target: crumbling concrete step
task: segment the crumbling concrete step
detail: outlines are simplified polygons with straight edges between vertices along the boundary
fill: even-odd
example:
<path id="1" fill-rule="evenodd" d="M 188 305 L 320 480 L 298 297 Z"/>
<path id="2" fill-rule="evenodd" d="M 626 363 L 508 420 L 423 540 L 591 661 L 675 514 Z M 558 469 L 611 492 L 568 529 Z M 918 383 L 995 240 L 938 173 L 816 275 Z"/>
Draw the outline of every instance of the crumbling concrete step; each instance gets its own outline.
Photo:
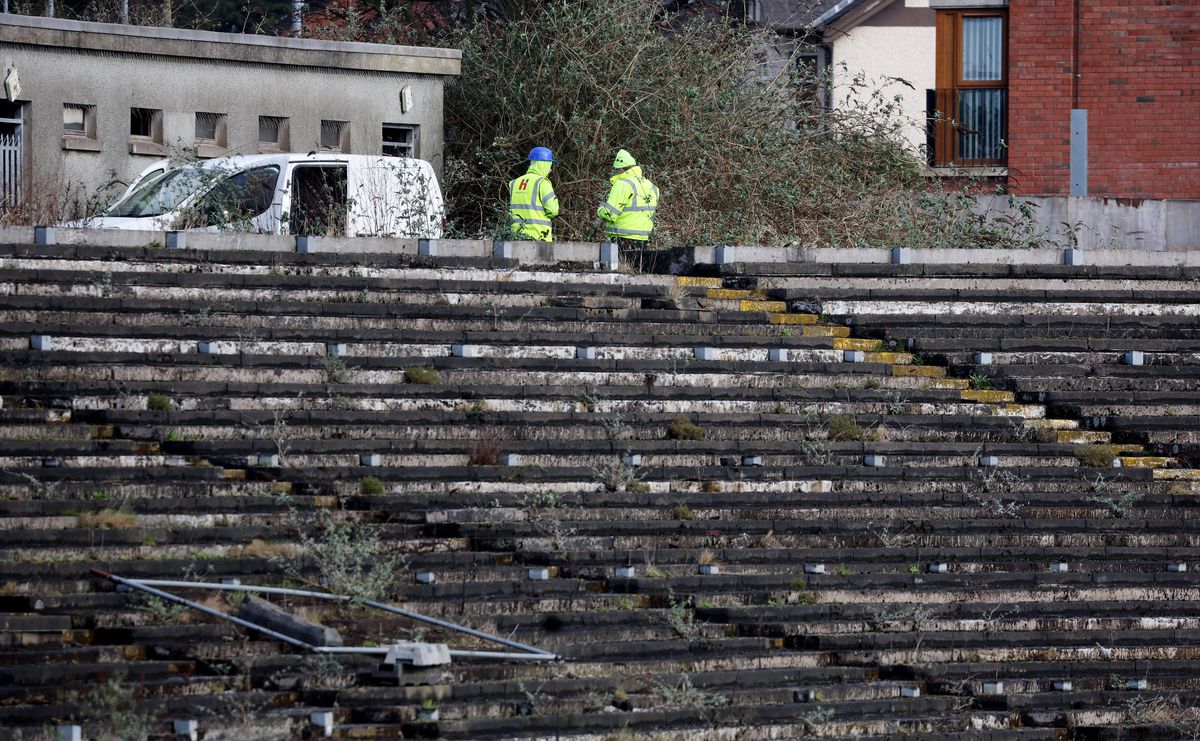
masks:
<path id="1" fill-rule="evenodd" d="M 939 377 L 946 369 L 926 366 L 890 366 L 871 364 L 791 364 L 787 374 L 764 372 L 765 366 L 751 370 L 720 368 L 698 362 L 685 365 L 683 371 L 664 362 L 628 362 L 637 370 L 584 370 L 562 367 L 556 370 L 471 368 L 449 359 L 436 359 L 431 362 L 413 364 L 409 367 L 432 367 L 438 371 L 441 387 L 491 387 L 518 384 L 525 388 L 583 387 L 575 396 L 580 397 L 592 387 L 673 389 L 832 389 L 842 392 L 859 390 L 942 389 L 966 389 L 969 381 Z M 21 395 L 27 381 L 34 392 L 38 384 L 55 398 L 70 397 L 69 393 L 54 395 L 53 391 L 60 388 L 65 392 L 102 385 L 172 395 L 175 389 L 234 396 L 285 394 L 300 397 L 320 396 L 329 390 L 329 374 L 314 358 L 303 368 L 270 367 L 269 361 L 242 356 L 236 359 L 237 366 L 228 365 L 234 358 L 193 355 L 173 356 L 170 366 L 143 364 L 144 357 L 90 357 L 84 362 L 59 364 L 26 354 L 20 359 L 27 364 L 21 380 L 0 375 L 5 394 Z M 344 394 L 377 394 L 405 383 L 403 363 L 393 370 L 355 370 L 348 360 L 349 379 L 335 388 Z M 62 410 L 28 412 L 30 421 L 61 421 Z M 505 365 L 522 366 L 524 361 L 508 360 Z M 386 365 L 390 362 L 375 358 L 371 365 Z M 415 394 L 414 383 L 403 394 Z M 701 367 L 711 368 L 705 372 L 694 372 Z"/>

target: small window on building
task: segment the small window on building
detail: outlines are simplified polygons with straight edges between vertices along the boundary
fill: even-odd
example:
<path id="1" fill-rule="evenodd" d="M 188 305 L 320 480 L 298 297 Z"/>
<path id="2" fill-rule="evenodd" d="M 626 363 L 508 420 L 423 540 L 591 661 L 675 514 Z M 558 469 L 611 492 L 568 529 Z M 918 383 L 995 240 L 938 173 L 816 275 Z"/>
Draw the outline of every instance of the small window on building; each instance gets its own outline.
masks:
<path id="1" fill-rule="evenodd" d="M 197 112 L 195 120 L 195 141 L 225 146 L 227 142 L 227 115 L 220 113 Z"/>
<path id="2" fill-rule="evenodd" d="M 416 157 L 417 126 L 384 123 L 382 127 L 382 154 L 386 156 L 407 157 Z"/>
<path id="3" fill-rule="evenodd" d="M 162 115 L 162 110 L 142 108 L 130 108 L 130 136 L 149 140 L 160 144 L 163 142 Z"/>
<path id="4" fill-rule="evenodd" d="M 259 116 L 259 152 L 277 152 L 288 151 L 290 148 L 289 119 L 285 117 L 267 116 Z"/>
<path id="5" fill-rule="evenodd" d="M 227 114 L 207 112 L 196 112 L 195 117 L 195 132 L 194 137 L 197 156 L 202 157 L 212 157 L 224 153 L 227 148 Z"/>
<path id="6" fill-rule="evenodd" d="M 63 141 L 62 145 L 64 149 L 76 149 L 92 151 L 99 151 L 101 143 L 97 140 L 96 129 L 96 107 L 92 105 L 66 103 L 63 107 Z"/>
<path id="7" fill-rule="evenodd" d="M 332 120 L 321 120 L 320 147 L 321 151 L 345 153 L 350 153 L 350 129 L 349 122 Z"/>
<path id="8" fill-rule="evenodd" d="M 161 156 L 167 154 L 167 150 L 163 143 L 164 138 L 163 129 L 163 115 L 161 110 L 144 108 L 130 108 L 130 129 L 129 144 L 131 153 L 156 156 Z"/>

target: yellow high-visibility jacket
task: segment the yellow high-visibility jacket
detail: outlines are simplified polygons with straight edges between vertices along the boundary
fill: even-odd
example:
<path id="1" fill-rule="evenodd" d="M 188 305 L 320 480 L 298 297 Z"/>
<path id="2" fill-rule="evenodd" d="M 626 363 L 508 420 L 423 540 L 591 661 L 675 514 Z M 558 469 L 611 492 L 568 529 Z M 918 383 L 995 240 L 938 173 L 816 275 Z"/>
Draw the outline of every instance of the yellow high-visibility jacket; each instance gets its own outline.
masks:
<path id="1" fill-rule="evenodd" d="M 544 161 L 532 161 L 526 174 L 510 182 L 510 199 L 509 210 L 512 235 L 518 239 L 552 241 L 551 219 L 559 214 L 559 203 L 552 184 L 548 177 L 552 164 Z"/>
<path id="2" fill-rule="evenodd" d="M 640 166 L 635 166 L 609 179 L 612 184 L 607 200 L 597 209 L 597 214 L 606 224 L 606 232 L 609 236 L 642 241 L 648 240 L 654 227 L 654 218 L 659 200 L 659 190 L 651 181 L 644 177 Z"/>

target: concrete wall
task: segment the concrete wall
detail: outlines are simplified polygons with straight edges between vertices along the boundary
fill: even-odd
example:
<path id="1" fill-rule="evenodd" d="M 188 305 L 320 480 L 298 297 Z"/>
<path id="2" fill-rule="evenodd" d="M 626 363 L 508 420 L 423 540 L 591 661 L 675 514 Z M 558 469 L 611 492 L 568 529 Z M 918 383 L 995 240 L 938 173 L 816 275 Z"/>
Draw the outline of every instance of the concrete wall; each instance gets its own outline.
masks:
<path id="1" fill-rule="evenodd" d="M 350 121 L 350 148 L 353 153 L 381 153 L 383 122 L 418 126 L 417 156 L 431 162 L 440 175 L 443 144 L 443 86 L 446 76 L 459 74 L 459 51 L 327 42 L 73 22 L 16 16 L 0 16 L 0 62 L 19 71 L 24 107 L 28 181 L 52 187 L 63 181 L 90 192 L 112 181 L 127 182 L 162 154 L 131 154 L 130 107 L 163 110 L 163 144 L 175 154 L 194 154 L 195 112 L 215 112 L 228 114 L 228 149 L 245 153 L 258 152 L 258 116 L 288 117 L 291 151 L 318 150 L 321 120 Z M 98 152 L 69 149 L 63 135 L 62 112 L 64 103 L 95 105 Z M 399 92 L 407 85 L 412 91 L 412 108 L 403 112 Z"/>
<path id="2" fill-rule="evenodd" d="M 863 74 L 871 85 L 848 97 L 863 103 L 873 92 L 872 85 L 886 77 L 899 78 L 911 83 L 915 90 L 897 82 L 883 83 L 880 90 L 887 99 L 900 96 L 902 113 L 906 121 L 906 138 L 914 154 L 923 152 L 926 144 L 925 123 L 926 90 L 934 88 L 936 79 L 935 12 L 928 8 L 908 7 L 902 2 L 891 2 L 882 10 L 860 21 L 854 13 L 836 22 L 826 31 L 825 38 L 832 46 L 834 107 L 845 106 L 849 85 L 857 74 Z"/>
<path id="3" fill-rule="evenodd" d="M 1081 249 L 1094 250 L 1169 251 L 1200 251 L 1200 200 L 1126 200 L 1122 199 L 1021 196 L 1020 200 L 1036 203 L 1035 222 L 1043 232 L 1063 234 L 1073 226 Z M 1007 196 L 979 196 L 980 208 L 995 215 L 1010 214 Z"/>

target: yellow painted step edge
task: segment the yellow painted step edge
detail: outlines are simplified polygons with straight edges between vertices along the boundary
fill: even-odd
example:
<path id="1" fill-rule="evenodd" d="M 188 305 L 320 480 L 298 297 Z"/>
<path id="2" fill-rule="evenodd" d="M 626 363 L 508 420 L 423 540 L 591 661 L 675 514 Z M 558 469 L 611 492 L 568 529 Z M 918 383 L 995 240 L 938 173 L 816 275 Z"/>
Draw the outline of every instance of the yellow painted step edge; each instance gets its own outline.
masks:
<path id="1" fill-rule="evenodd" d="M 1187 481 L 1200 482 L 1200 469 L 1155 469 L 1153 472 L 1153 479 L 1158 480 Z"/>
<path id="2" fill-rule="evenodd" d="M 711 277 L 689 276 L 678 276 L 676 279 L 678 285 L 692 287 L 717 288 L 721 288 L 723 283 L 721 278 Z"/>
<path id="3" fill-rule="evenodd" d="M 787 313 L 773 312 L 768 315 L 770 323 L 778 325 L 815 325 L 818 321 L 817 315 L 809 314 L 793 314 Z"/>
<path id="4" fill-rule="evenodd" d="M 1122 467 L 1133 468 L 1162 468 L 1176 461 L 1171 457 L 1148 456 L 1120 456 Z"/>
<path id="5" fill-rule="evenodd" d="M 1013 392 L 996 390 L 974 389 L 970 389 L 961 392 L 961 399 L 985 403 L 1011 403 L 1015 401 L 1015 396 Z"/>
<path id="6" fill-rule="evenodd" d="M 880 347 L 881 343 L 877 340 L 853 338 L 841 338 L 834 341 L 834 349 L 841 350 L 857 350 L 867 352 L 874 352 Z"/>
<path id="7" fill-rule="evenodd" d="M 739 305 L 739 311 L 755 312 L 758 311 L 775 313 L 786 312 L 787 308 L 786 302 L 782 301 L 758 300 L 740 300 Z"/>
<path id="8" fill-rule="evenodd" d="M 892 375 L 896 377 L 913 377 L 934 378 L 957 381 L 953 387 L 965 390 L 970 383 L 965 379 L 945 379 L 946 368 L 938 366 L 906 365 L 893 365 L 892 370 Z"/>

